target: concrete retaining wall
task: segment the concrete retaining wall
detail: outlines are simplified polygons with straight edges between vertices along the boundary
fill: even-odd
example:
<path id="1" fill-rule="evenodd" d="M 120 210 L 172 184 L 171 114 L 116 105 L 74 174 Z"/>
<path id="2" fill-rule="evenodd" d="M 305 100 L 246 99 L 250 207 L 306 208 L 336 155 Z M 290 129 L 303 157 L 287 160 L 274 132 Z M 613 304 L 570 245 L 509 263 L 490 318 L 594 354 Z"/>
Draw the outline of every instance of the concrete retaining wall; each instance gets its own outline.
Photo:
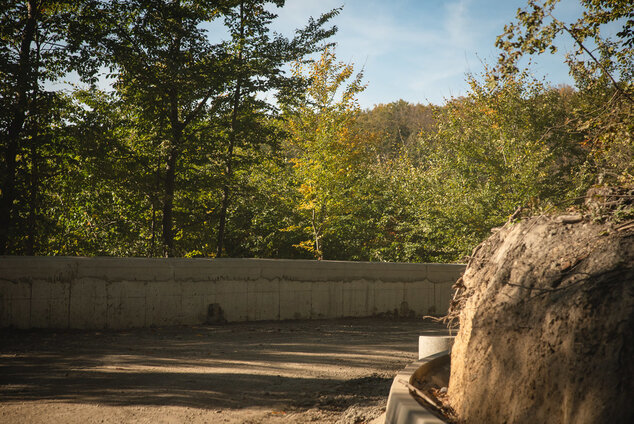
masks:
<path id="1" fill-rule="evenodd" d="M 442 314 L 446 312 L 451 296 L 451 287 L 464 270 L 464 265 L 384 263 L 290 260 L 238 259 L 182 259 L 47 257 L 0 257 L 0 327 L 35 328 L 124 328 L 171 325 L 190 325 L 209 322 L 210 305 L 220 306 L 226 321 L 305 319 L 370 316 L 397 312 L 402 315 Z"/>

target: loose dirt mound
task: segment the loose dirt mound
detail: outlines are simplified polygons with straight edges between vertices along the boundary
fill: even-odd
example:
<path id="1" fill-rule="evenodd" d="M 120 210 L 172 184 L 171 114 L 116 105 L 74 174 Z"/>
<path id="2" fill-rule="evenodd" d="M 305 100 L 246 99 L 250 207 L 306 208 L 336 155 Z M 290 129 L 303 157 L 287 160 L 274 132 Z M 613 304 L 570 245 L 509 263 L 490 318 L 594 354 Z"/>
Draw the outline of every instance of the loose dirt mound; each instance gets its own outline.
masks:
<path id="1" fill-rule="evenodd" d="M 530 218 L 516 224 L 507 224 L 477 248 L 458 287 L 453 311 L 459 311 L 460 329 L 453 347 L 449 399 L 462 423 L 634 423 L 634 284 L 634 221 L 606 224 L 595 223 L 591 218 L 578 216 Z"/>

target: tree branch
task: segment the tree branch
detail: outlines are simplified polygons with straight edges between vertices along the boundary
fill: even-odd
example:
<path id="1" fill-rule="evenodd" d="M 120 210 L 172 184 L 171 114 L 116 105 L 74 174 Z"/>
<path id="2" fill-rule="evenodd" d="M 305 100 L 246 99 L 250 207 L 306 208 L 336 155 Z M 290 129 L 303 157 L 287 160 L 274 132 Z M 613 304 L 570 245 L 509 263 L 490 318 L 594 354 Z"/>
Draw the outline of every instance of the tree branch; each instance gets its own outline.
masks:
<path id="1" fill-rule="evenodd" d="M 608 77 L 612 82 L 617 91 L 621 93 L 629 102 L 634 103 L 634 99 L 625 91 L 621 87 L 611 74 L 606 68 L 593 54 L 579 39 L 574 32 L 569 29 L 565 24 L 554 17 L 549 10 L 548 14 L 553 20 L 555 22 L 560 25 L 562 29 L 568 33 L 574 40 L 590 57 L 601 69 Z"/>

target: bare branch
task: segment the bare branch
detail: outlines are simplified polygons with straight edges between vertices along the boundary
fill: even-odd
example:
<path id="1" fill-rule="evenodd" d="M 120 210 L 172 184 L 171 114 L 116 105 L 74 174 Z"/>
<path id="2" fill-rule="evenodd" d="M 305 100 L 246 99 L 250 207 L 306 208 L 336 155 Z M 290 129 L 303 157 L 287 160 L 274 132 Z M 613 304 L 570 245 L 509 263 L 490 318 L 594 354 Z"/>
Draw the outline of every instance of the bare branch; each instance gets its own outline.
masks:
<path id="1" fill-rule="evenodd" d="M 549 10 L 548 15 L 565 31 L 571 36 L 574 40 L 590 57 L 602 70 L 608 77 L 612 82 L 617 91 L 621 93 L 628 101 L 634 104 L 634 99 L 624 90 L 621 87 L 611 74 L 606 68 L 595 56 L 568 27 L 562 22 L 555 18 Z"/>

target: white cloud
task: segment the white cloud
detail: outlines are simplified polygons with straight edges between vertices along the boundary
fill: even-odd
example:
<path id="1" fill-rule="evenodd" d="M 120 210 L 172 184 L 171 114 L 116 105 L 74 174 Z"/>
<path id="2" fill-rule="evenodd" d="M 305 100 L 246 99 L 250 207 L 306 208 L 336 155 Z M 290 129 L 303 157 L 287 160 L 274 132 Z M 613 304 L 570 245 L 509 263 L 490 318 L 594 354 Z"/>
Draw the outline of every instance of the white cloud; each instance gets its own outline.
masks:
<path id="1" fill-rule="evenodd" d="M 471 2 L 468 0 L 460 0 L 458 1 L 446 3 L 445 7 L 446 13 L 444 21 L 444 26 L 447 34 L 449 35 L 448 40 L 451 44 L 466 47 L 472 45 L 474 41 L 474 35 L 471 30 L 472 26 L 469 20 L 468 7 Z"/>
<path id="2" fill-rule="evenodd" d="M 361 96 L 365 106 L 381 102 L 386 102 L 403 98 L 410 101 L 430 101 L 438 103 L 451 94 L 461 94 L 461 90 L 466 88 L 464 77 L 466 66 L 465 54 L 477 41 L 477 37 L 472 33 L 474 26 L 469 17 L 469 6 L 471 2 L 467 0 L 460 0 L 446 4 L 434 14 L 427 14 L 419 8 L 410 12 L 416 15 L 407 20 L 394 14 L 395 8 L 385 9 L 381 13 L 371 10 L 375 17 L 371 20 L 366 13 L 352 13 L 348 16 L 342 16 L 342 31 L 339 38 L 340 47 L 340 57 L 350 55 L 357 62 L 367 57 L 366 73 L 369 83 L 368 91 Z M 459 86 L 459 90 L 450 91 L 451 86 Z"/>
<path id="3" fill-rule="evenodd" d="M 496 36 L 502 32 L 504 24 L 513 20 L 517 7 L 525 5 L 525 0 L 508 0 L 503 2 L 492 0 L 288 0 L 284 8 L 277 11 L 280 17 L 275 29 L 289 36 L 293 30 L 303 26 L 311 15 L 315 17 L 326 11 L 345 3 L 342 13 L 332 20 L 340 29 L 333 41 L 338 42 L 337 55 L 340 61 L 355 63 L 358 69 L 365 65 L 365 74 L 369 87 L 360 96 L 361 103 L 365 107 L 397 100 L 401 98 L 410 101 L 441 103 L 446 96 L 466 94 L 465 72 L 479 72 L 482 68 L 479 60 L 494 61 L 497 54 L 494 45 Z M 550 69 L 550 62 L 545 65 Z"/>

